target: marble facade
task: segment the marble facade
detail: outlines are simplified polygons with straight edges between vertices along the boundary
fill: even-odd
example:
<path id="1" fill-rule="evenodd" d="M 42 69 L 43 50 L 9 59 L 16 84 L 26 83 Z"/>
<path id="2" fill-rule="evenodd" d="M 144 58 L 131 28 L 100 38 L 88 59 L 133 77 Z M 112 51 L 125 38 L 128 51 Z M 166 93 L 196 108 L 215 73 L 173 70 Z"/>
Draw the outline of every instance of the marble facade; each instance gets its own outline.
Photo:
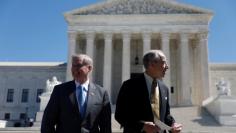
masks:
<path id="1" fill-rule="evenodd" d="M 27 119 L 20 115 L 24 115 L 24 117 L 31 118 L 35 119 L 36 114 L 39 110 L 40 106 L 40 101 L 38 101 L 39 93 L 38 91 L 40 90 L 44 91 L 46 86 L 46 80 L 53 76 L 57 76 L 60 81 L 65 81 L 65 75 L 66 71 L 64 63 L 56 63 L 52 62 L 48 63 L 38 62 L 0 62 L 0 87 L 1 85 L 0 92 L 0 120 L 9 120 L 15 122 L 23 121 Z M 8 93 L 9 89 L 13 89 L 12 97 L 12 101 L 8 101 Z M 29 90 L 27 94 L 23 96 L 23 90 L 25 89 Z M 22 101 L 24 96 L 26 96 L 27 101 Z M 9 119 L 6 118 L 7 114 L 9 114 Z"/>
<path id="2" fill-rule="evenodd" d="M 79 53 L 84 53 L 90 55 L 95 62 L 95 70 L 92 79 L 102 85 L 109 90 L 113 104 L 115 103 L 119 87 L 123 81 L 128 79 L 133 75 L 141 73 L 143 70 L 141 60 L 144 53 L 151 49 L 162 49 L 167 56 L 170 69 L 167 73 L 164 79 L 168 87 L 172 88 L 171 99 L 171 104 L 178 106 L 201 105 L 201 102 L 210 95 L 209 90 L 204 88 L 209 88 L 208 46 L 207 42 L 209 29 L 208 30 L 209 23 L 213 15 L 211 11 L 181 4 L 175 1 L 151 0 L 144 1 L 138 0 L 123 0 L 121 1 L 107 1 L 65 13 L 65 18 L 68 23 L 68 37 L 69 41 L 68 46 L 68 61 L 66 79 L 70 80 L 72 79 L 70 71 L 71 55 Z M 139 64 L 135 64 L 135 58 L 139 58 Z M 135 5 L 135 8 L 128 5 Z"/>

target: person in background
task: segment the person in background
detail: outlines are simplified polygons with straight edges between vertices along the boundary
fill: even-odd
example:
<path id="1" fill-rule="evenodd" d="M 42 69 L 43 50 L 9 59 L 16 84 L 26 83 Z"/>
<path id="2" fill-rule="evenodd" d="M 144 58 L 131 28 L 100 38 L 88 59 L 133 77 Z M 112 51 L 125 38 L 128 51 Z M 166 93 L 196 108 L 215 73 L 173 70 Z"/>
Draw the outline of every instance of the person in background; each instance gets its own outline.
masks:
<path id="1" fill-rule="evenodd" d="M 159 126 L 156 123 L 160 121 L 171 127 L 171 133 L 179 133 L 182 129 L 182 125 L 175 122 L 174 118 L 172 117 L 170 113 L 169 98 L 169 94 L 167 86 L 162 82 L 162 78 L 164 77 L 165 73 L 168 68 L 168 66 L 166 62 L 166 58 L 163 52 L 159 50 L 150 50 L 144 55 L 143 60 L 143 64 L 146 71 L 141 75 L 139 77 L 133 78 L 123 82 L 119 92 L 116 105 L 115 118 L 120 124 L 124 128 L 123 133 L 158 133 L 163 132 Z"/>
<path id="2" fill-rule="evenodd" d="M 54 88 L 49 101 L 45 109 L 42 121 L 41 128 L 41 133 L 102 133 L 111 133 L 111 107 L 109 98 L 108 93 L 105 89 L 89 80 L 89 76 L 92 71 L 93 67 L 93 63 L 92 59 L 88 56 L 83 54 L 77 55 L 72 55 L 72 66 L 71 70 L 74 80 L 57 85 Z"/>

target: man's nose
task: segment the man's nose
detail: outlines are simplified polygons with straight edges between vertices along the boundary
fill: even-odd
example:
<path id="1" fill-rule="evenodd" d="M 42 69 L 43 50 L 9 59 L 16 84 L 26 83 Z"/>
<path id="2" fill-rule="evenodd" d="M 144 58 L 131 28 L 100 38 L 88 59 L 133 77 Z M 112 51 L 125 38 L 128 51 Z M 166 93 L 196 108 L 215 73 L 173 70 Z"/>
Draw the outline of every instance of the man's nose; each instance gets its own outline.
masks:
<path id="1" fill-rule="evenodd" d="M 168 67 L 167 63 L 165 68 L 168 69 L 169 69 L 169 65 Z"/>

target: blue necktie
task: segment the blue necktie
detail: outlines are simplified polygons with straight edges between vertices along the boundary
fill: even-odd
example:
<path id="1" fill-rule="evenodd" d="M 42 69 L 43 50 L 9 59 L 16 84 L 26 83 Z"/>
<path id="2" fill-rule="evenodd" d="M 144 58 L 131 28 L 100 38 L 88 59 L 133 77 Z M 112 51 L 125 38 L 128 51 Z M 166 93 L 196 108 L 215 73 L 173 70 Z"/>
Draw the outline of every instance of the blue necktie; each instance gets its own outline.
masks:
<path id="1" fill-rule="evenodd" d="M 79 92 L 78 97 L 80 110 L 80 114 L 82 118 L 84 117 L 85 109 L 85 102 L 84 87 L 80 85 L 78 87 L 78 94 Z"/>

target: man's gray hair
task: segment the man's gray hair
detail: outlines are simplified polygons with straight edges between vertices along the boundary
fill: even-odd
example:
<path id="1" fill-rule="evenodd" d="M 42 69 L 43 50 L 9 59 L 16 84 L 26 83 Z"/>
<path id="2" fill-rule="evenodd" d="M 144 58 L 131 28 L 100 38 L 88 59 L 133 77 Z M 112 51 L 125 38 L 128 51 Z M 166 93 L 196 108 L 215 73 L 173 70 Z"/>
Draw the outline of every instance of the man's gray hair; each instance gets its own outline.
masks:
<path id="1" fill-rule="evenodd" d="M 72 64 L 74 60 L 79 60 L 77 59 L 82 60 L 83 65 L 86 65 L 93 66 L 93 60 L 91 59 L 92 58 L 87 55 L 83 54 L 80 54 L 76 55 L 72 55 Z"/>
<path id="2" fill-rule="evenodd" d="M 150 63 L 157 61 L 166 61 L 166 58 L 164 54 L 161 50 L 149 50 L 151 51 L 146 52 L 144 56 L 143 57 L 143 64 L 145 69 L 147 69 Z"/>

